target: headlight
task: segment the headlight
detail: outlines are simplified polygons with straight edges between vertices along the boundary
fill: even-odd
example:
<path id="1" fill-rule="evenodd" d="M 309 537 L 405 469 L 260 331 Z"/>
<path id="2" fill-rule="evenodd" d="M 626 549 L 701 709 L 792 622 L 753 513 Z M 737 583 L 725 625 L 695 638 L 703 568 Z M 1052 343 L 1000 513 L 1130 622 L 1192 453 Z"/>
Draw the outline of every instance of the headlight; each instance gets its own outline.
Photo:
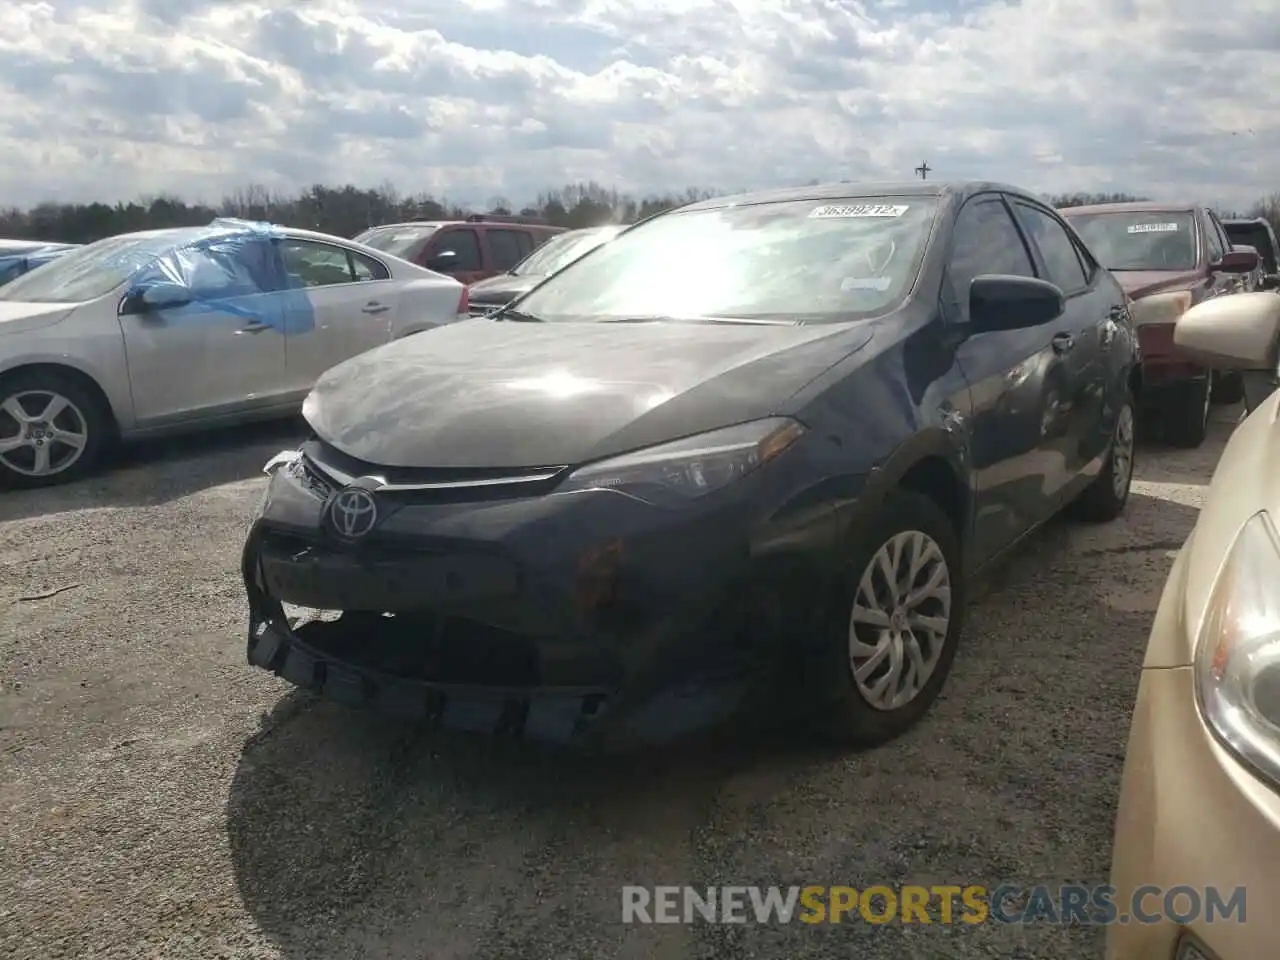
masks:
<path id="1" fill-rule="evenodd" d="M 725 487 L 783 453 L 805 432 L 797 421 L 786 418 L 770 418 L 692 436 L 584 466 L 575 472 L 558 488 L 559 492 L 598 489 L 622 490 L 650 502 L 668 502 L 692 499 Z"/>
<path id="2" fill-rule="evenodd" d="M 1130 311 L 1134 324 L 1138 326 L 1155 323 L 1173 323 L 1191 307 L 1193 298 L 1189 290 L 1145 296 L 1131 303 Z"/>
<path id="3" fill-rule="evenodd" d="M 274 475 L 276 471 L 283 467 L 288 467 L 298 462 L 301 457 L 301 451 L 297 449 L 282 451 L 271 457 L 263 467 L 263 472 L 269 476 Z"/>
<path id="4" fill-rule="evenodd" d="M 1211 593 L 1196 649 L 1195 666 L 1198 694 L 1204 715 L 1214 731 L 1233 752 L 1269 780 L 1280 784 L 1280 589 L 1280 540 L 1266 512 L 1254 515 L 1239 532 Z"/>

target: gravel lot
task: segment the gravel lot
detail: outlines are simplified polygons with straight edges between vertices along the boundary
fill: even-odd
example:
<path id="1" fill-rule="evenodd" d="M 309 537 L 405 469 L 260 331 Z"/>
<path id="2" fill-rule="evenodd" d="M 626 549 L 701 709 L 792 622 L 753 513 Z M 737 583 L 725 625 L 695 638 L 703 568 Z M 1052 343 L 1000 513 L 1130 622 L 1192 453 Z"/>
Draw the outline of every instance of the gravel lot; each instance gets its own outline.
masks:
<path id="1" fill-rule="evenodd" d="M 1174 552 L 1188 532 L 1236 410 L 1219 410 L 1212 439 L 1195 453 L 1145 449 L 1126 518 L 1105 528 L 1051 524 L 977 603 L 944 699 L 921 727 L 887 749 L 839 756 L 794 742 L 732 742 L 608 761 L 431 734 L 315 701 L 244 663 L 244 617 L 237 553 L 267 457 L 296 438 L 293 424 L 138 451 L 114 471 L 70 488 L 0 496 L 0 954 L 7 957 L 289 958 L 295 960 L 550 958 L 1072 958 L 1101 956 L 1101 930 L 1063 927 L 820 926 L 630 926 L 618 923 L 622 884 L 1104 883 L 1118 778 L 1147 627 Z"/>

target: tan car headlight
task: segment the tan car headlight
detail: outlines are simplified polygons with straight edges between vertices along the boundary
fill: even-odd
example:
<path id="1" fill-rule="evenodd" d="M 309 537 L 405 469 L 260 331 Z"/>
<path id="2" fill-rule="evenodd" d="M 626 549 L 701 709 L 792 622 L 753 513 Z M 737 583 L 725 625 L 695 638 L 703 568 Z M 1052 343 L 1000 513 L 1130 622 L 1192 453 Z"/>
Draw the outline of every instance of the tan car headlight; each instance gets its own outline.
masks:
<path id="1" fill-rule="evenodd" d="M 1195 659 L 1196 687 L 1202 713 L 1216 735 L 1238 757 L 1274 784 L 1280 784 L 1280 537 L 1267 513 L 1261 511 L 1250 518 L 1237 536 L 1213 587 L 1197 642 Z"/>

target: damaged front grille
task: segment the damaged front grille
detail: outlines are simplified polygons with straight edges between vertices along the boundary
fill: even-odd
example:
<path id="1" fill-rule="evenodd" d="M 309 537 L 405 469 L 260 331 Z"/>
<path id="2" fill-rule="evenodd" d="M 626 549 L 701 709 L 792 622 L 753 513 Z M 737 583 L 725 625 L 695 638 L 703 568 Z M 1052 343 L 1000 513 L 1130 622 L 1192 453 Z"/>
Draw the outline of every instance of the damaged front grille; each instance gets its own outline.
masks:
<path id="1" fill-rule="evenodd" d="M 304 444 L 301 449 L 304 469 L 332 490 L 341 488 L 361 478 L 372 477 L 379 481 L 379 492 L 405 495 L 414 500 L 433 500 L 437 501 L 491 499 L 542 495 L 551 491 L 567 471 L 567 466 L 537 466 L 513 468 L 480 468 L 388 467 L 353 458 L 317 438 Z"/>

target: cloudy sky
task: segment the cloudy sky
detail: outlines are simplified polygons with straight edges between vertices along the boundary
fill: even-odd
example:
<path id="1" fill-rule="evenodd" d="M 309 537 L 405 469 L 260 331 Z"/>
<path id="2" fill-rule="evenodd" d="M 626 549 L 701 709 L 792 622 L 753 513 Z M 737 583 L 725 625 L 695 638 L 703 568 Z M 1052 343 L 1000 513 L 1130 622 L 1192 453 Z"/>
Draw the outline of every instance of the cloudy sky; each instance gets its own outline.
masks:
<path id="1" fill-rule="evenodd" d="M 211 200 L 246 182 L 288 189 L 315 182 L 394 183 L 399 189 L 481 203 L 496 195 L 522 202 L 548 186 L 589 179 L 639 193 L 694 186 L 731 190 L 819 180 L 905 178 L 925 159 L 941 178 L 995 178 L 1045 192 L 1121 190 L 1240 206 L 1280 188 L 1280 10 L 1269 0 L 1023 0 L 1019 3 L 948 0 L 299 0 L 287 3 L 216 0 L 5 0 L 0 5 L 0 206 L 57 200 L 118 199 L 163 192 Z"/>

